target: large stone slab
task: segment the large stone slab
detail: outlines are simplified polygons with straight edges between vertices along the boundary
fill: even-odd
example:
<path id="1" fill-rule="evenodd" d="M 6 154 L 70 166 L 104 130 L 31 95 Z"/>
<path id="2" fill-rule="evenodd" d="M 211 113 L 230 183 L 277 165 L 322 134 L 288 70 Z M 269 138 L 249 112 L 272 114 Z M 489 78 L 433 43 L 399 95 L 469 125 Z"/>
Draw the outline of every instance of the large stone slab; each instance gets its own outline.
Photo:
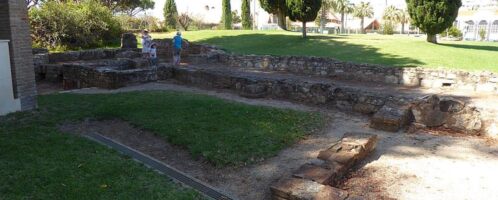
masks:
<path id="1" fill-rule="evenodd" d="M 132 33 L 123 33 L 121 39 L 121 48 L 137 48 L 137 41 L 136 36 Z"/>
<path id="2" fill-rule="evenodd" d="M 315 182 L 326 185 L 331 185 L 335 183 L 340 180 L 347 170 L 345 166 L 341 164 L 334 162 L 327 163 L 325 162 L 320 165 L 309 163 L 303 165 L 292 175 L 295 177 L 314 181 Z"/>
<path id="3" fill-rule="evenodd" d="M 320 152 L 318 156 L 319 159 L 329 162 L 336 162 L 341 164 L 348 168 L 352 167 L 354 165 L 359 161 L 364 159 L 368 154 L 374 150 L 378 139 L 376 135 L 369 134 L 363 133 L 346 133 L 340 141 L 334 144 L 328 149 Z"/>
<path id="4" fill-rule="evenodd" d="M 370 123 L 370 127 L 375 129 L 393 132 L 396 132 L 410 123 L 412 116 L 410 108 L 408 105 L 398 105 L 386 104 L 377 112 L 375 114 L 371 119 Z"/>
<path id="5" fill-rule="evenodd" d="M 325 185 L 309 180 L 305 179 L 293 178 L 284 178 L 273 184 L 270 189 L 271 189 L 272 199 L 277 200 L 283 199 L 294 200 L 345 200 L 348 196 L 347 192 L 342 190 Z"/>
<path id="6" fill-rule="evenodd" d="M 428 127 L 443 127 L 470 134 L 477 134 L 482 130 L 483 126 L 480 111 L 474 107 L 465 103 L 465 102 L 459 99 L 451 97 L 439 97 L 435 95 L 431 95 L 423 98 L 416 102 L 411 107 L 415 121 Z"/>

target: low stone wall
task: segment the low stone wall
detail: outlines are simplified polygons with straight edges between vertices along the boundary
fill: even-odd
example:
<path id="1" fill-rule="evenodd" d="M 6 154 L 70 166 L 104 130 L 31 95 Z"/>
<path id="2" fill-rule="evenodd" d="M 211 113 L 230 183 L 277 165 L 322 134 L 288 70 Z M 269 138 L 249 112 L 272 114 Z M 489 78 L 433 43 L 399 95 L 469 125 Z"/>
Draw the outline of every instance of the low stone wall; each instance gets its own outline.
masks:
<path id="1" fill-rule="evenodd" d="M 254 98 L 272 98 L 328 107 L 332 107 L 347 111 L 351 111 L 372 116 L 371 127 L 378 129 L 395 132 L 415 122 L 423 127 L 436 128 L 441 127 L 469 134 L 480 134 L 483 129 L 480 113 L 478 109 L 462 101 L 446 97 L 442 98 L 431 96 L 420 99 L 415 97 L 397 96 L 379 92 L 345 86 L 340 86 L 330 82 L 325 82 L 287 78 L 281 78 L 269 76 L 260 76 L 256 74 L 232 72 L 224 70 L 166 66 L 158 68 L 158 80 L 173 79 L 184 84 L 213 89 L 226 89 L 234 91 L 243 97 Z M 437 101 L 428 101 L 427 98 L 432 99 L 436 97 Z"/>
<path id="2" fill-rule="evenodd" d="M 207 63 L 218 63 L 241 68 L 256 68 L 261 70 L 274 71 L 281 71 L 293 73 L 301 75 L 312 75 L 328 77 L 335 79 L 342 80 L 366 82 L 373 82 L 391 84 L 397 84 L 407 86 L 419 86 L 431 88 L 441 88 L 470 91 L 487 92 L 498 92 L 498 75 L 490 72 L 468 72 L 455 70 L 439 69 L 432 69 L 416 67 L 393 67 L 340 61 L 330 58 L 299 56 L 276 56 L 254 55 L 239 55 L 228 53 L 214 46 L 192 43 L 188 45 L 184 41 L 182 55 L 188 62 L 196 64 Z M 35 63 L 47 63 L 47 57 L 49 63 L 67 62 L 83 60 L 114 59 L 118 53 L 131 50 L 129 49 L 94 49 L 96 50 L 74 51 L 59 53 L 42 53 L 35 56 Z M 170 61 L 172 57 L 173 51 L 171 39 L 156 39 L 152 41 L 158 45 L 157 53 L 161 61 Z M 141 49 L 130 49 L 139 53 Z"/>
<path id="3" fill-rule="evenodd" d="M 153 43 L 157 44 L 157 53 L 159 58 L 167 59 L 171 59 L 173 55 L 173 51 L 172 40 L 171 38 L 167 38 L 165 39 L 155 39 L 154 38 Z M 200 54 L 201 48 L 202 45 L 194 44 L 195 43 L 190 43 L 187 41 L 182 43 L 182 56 L 187 56 L 191 54 Z"/>
<path id="4" fill-rule="evenodd" d="M 389 131 L 396 131 L 415 121 L 425 127 L 442 127 L 478 135 L 484 126 L 478 110 L 464 102 L 456 100 L 438 99 L 437 103 L 400 94 L 395 96 L 390 93 L 377 92 L 352 86 L 336 85 L 332 80 L 340 79 L 367 82 L 375 82 L 416 86 L 443 87 L 481 91 L 496 92 L 498 78 L 492 73 L 475 73 L 417 68 L 397 68 L 337 61 L 333 59 L 313 57 L 238 55 L 230 54 L 213 46 L 190 44 L 183 53 L 193 64 L 218 63 L 227 67 L 221 68 L 173 67 L 162 64 L 158 69 L 150 67 L 147 59 L 143 59 L 139 49 L 105 49 L 49 54 L 43 52 L 35 55 L 38 77 L 54 81 L 63 81 L 65 89 L 89 87 L 98 87 L 112 89 L 135 83 L 169 79 L 173 78 L 183 83 L 203 87 L 234 90 L 242 96 L 252 98 L 260 98 L 264 97 L 282 99 L 323 106 L 330 106 L 373 116 L 371 127 Z M 316 75 L 309 78 L 302 76 L 293 76 L 294 78 L 281 78 L 263 73 L 246 73 L 235 69 L 247 69 L 263 71 L 280 71 L 300 75 Z M 158 53 L 162 58 L 167 60 L 172 49 L 170 39 L 154 40 L 159 46 Z M 327 82 L 317 77 L 328 77 Z"/>
<path id="5" fill-rule="evenodd" d="M 226 52 L 215 46 L 202 44 L 191 44 L 184 53 L 183 56 L 191 57 L 188 60 L 195 64 L 200 63 L 219 63 L 230 66 L 240 68 L 255 68 L 260 70 L 290 72 L 300 75 L 309 75 L 322 76 L 340 80 L 382 83 L 416 87 L 419 86 L 429 88 L 440 88 L 484 92 L 498 92 L 498 75 L 490 72 L 469 72 L 456 70 L 442 69 L 433 69 L 418 67 L 394 67 L 371 64 L 365 64 L 341 61 L 330 58 L 307 56 L 281 56 L 259 55 L 239 55 Z M 160 57 L 166 55 L 165 59 L 172 55 L 170 38 L 165 40 L 157 40 L 161 49 Z"/>
<path id="6" fill-rule="evenodd" d="M 230 66 L 244 68 L 256 68 L 271 71 L 282 71 L 305 75 L 313 75 L 330 77 L 335 79 L 368 82 L 375 82 L 391 84 L 398 84 L 406 86 L 418 86 L 434 88 L 447 88 L 463 90 L 491 92 L 498 92 L 498 75 L 488 72 L 470 72 L 442 69 L 431 69 L 416 67 L 392 67 L 368 64 L 363 64 L 339 61 L 334 59 L 317 57 L 293 56 L 271 56 L 249 55 L 238 55 L 226 53 L 219 53 L 219 61 Z"/>
<path id="7" fill-rule="evenodd" d="M 58 53 L 49 53 L 49 63 L 55 63 L 66 62 L 75 61 L 90 60 L 111 59 L 115 58 L 117 53 L 124 51 L 139 51 L 139 49 L 93 49 L 89 50 L 75 51 L 70 51 Z"/>
<path id="8" fill-rule="evenodd" d="M 75 64 L 65 64 L 61 67 L 64 75 L 63 80 L 63 85 L 64 89 L 71 89 L 92 87 L 96 87 L 108 89 L 114 89 L 126 86 L 127 85 L 137 83 L 141 83 L 155 81 L 157 80 L 155 69 L 139 69 L 117 70 L 110 70 L 106 69 L 102 70 Z"/>

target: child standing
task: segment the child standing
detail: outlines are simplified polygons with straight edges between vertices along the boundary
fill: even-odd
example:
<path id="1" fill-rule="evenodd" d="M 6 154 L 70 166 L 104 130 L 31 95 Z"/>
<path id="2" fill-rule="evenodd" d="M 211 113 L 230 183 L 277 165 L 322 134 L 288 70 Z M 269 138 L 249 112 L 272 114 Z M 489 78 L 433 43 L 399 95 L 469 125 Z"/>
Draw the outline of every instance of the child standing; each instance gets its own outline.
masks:
<path id="1" fill-rule="evenodd" d="M 172 41 L 173 45 L 173 64 L 175 65 L 179 65 L 180 63 L 182 47 L 182 42 L 184 41 L 182 37 L 181 36 L 181 32 L 178 31 L 175 37 L 174 37 Z M 188 42 L 185 41 L 186 46 L 188 46 Z"/>
<path id="2" fill-rule="evenodd" d="M 157 59 L 158 61 L 157 54 L 156 47 L 158 46 L 154 43 L 152 43 L 149 50 L 149 54 L 150 62 L 152 66 L 156 66 L 157 64 Z"/>
<path id="3" fill-rule="evenodd" d="M 149 56 L 150 47 L 152 43 L 152 38 L 149 34 L 148 29 L 147 31 L 146 29 L 142 31 L 142 37 L 141 35 L 142 41 L 142 54 L 144 58 L 149 58 L 150 54 Z"/>

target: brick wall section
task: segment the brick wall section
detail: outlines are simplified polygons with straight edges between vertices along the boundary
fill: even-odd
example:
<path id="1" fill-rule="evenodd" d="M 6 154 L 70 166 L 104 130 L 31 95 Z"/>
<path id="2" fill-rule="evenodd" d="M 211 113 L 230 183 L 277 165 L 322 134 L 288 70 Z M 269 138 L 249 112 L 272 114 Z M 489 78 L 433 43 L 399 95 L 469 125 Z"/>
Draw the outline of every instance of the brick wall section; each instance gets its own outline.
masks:
<path id="1" fill-rule="evenodd" d="M 10 40 L 10 56 L 15 97 L 20 99 L 22 110 L 30 110 L 37 107 L 36 94 L 36 87 L 34 69 L 33 65 L 32 44 L 26 6 L 25 1 L 19 0 L 0 0 L 0 39 L 5 39 Z"/>

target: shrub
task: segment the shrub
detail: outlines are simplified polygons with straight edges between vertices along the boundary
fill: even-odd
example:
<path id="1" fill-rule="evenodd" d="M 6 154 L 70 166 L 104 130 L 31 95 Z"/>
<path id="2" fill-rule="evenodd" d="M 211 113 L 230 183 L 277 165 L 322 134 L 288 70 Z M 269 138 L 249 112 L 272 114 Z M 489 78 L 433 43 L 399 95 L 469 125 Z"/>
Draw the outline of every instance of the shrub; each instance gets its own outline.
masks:
<path id="1" fill-rule="evenodd" d="M 478 33 L 481 39 L 481 41 L 484 41 L 486 37 L 486 30 L 484 28 L 480 28 Z"/>
<path id="2" fill-rule="evenodd" d="M 463 34 L 462 33 L 459 29 L 454 26 L 451 27 L 443 32 L 442 34 L 441 32 L 441 35 L 447 37 L 445 36 L 449 36 L 455 38 L 461 38 Z"/>
<path id="3" fill-rule="evenodd" d="M 386 35 L 393 35 L 394 33 L 394 23 L 391 21 L 388 20 L 384 21 L 381 27 L 382 29 L 382 33 Z"/>
<path id="4" fill-rule="evenodd" d="M 44 47 L 61 50 L 99 47 L 107 44 L 119 42 L 122 31 L 120 24 L 113 15 L 109 8 L 104 6 L 96 0 L 85 0 L 78 2 L 69 1 L 65 3 L 54 1 L 48 1 L 44 3 L 39 7 L 31 8 L 29 14 L 33 40 L 35 46 Z"/>

